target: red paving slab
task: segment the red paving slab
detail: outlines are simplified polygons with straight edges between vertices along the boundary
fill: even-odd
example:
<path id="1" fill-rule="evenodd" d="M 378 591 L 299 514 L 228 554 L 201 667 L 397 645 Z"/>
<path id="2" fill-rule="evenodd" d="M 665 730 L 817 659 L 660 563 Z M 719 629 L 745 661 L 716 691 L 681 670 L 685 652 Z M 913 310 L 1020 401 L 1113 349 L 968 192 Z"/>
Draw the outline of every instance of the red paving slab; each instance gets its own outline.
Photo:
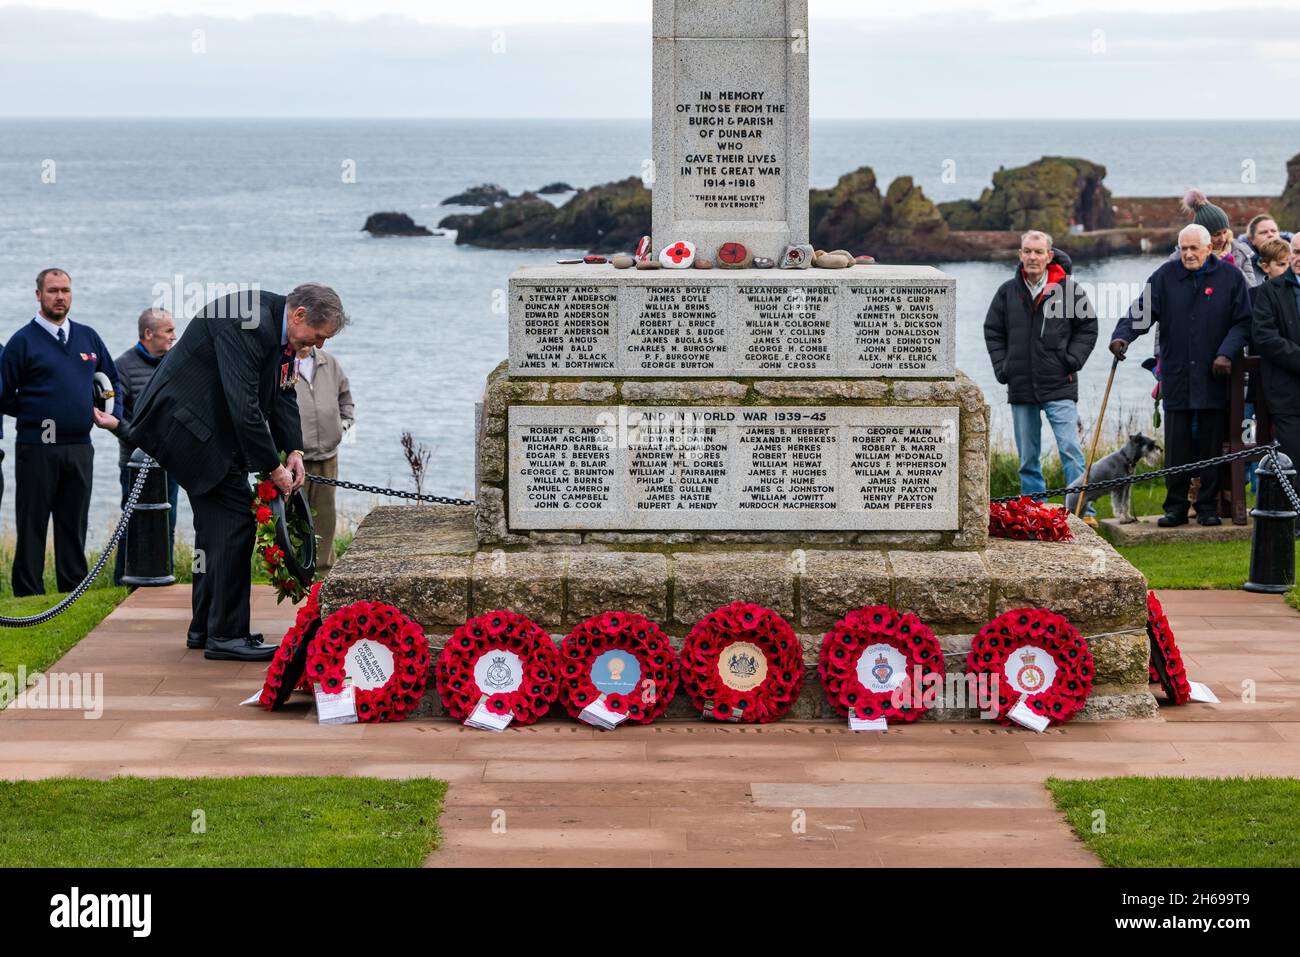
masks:
<path id="1" fill-rule="evenodd" d="M 1066 828 L 1042 783 L 1049 776 L 1076 778 L 1123 774 L 1190 776 L 1300 773 L 1300 616 L 1278 597 L 1234 592 L 1168 592 L 1160 594 L 1194 679 L 1210 685 L 1223 703 L 1162 708 L 1160 719 L 1139 722 L 1072 724 L 1041 735 L 982 724 L 921 723 L 879 735 L 853 734 L 836 724 L 793 722 L 750 728 L 675 721 L 602 733 L 559 716 L 498 735 L 463 728 L 446 719 L 414 719 L 397 725 L 320 726 L 305 698 L 275 715 L 237 704 L 259 687 L 265 666 L 210 662 L 183 646 L 189 611 L 188 587 L 138 590 L 51 670 L 103 674 L 105 705 L 97 721 L 76 712 L 11 708 L 0 715 L 0 778 L 22 779 L 52 776 L 310 774 L 436 777 L 450 782 L 443 822 L 444 841 L 429 866 L 968 866 L 1050 862 L 1062 866 L 1096 866 L 1096 861 Z M 275 637 L 291 625 L 293 610 L 264 588 L 253 591 L 254 628 Z"/>

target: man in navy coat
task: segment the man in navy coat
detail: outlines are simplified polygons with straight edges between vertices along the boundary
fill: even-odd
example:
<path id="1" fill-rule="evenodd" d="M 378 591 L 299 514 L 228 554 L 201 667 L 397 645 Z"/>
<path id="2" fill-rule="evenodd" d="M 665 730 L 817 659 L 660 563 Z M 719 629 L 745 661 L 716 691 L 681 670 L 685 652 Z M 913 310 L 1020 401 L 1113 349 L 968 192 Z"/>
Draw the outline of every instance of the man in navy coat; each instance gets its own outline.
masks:
<path id="1" fill-rule="evenodd" d="M 1179 233 L 1179 261 L 1163 263 L 1150 277 L 1144 291 L 1115 328 L 1109 350 L 1122 361 L 1130 342 L 1149 331 L 1154 322 L 1160 325 L 1159 348 L 1161 383 L 1164 407 L 1166 466 L 1177 466 L 1222 455 L 1227 426 L 1228 386 L 1233 360 L 1249 341 L 1251 316 L 1247 283 L 1240 270 L 1211 254 L 1209 232 L 1195 223 Z M 1161 528 L 1187 524 L 1191 472 L 1168 477 Z M 1219 526 L 1218 503 L 1221 471 L 1217 467 L 1200 470 L 1201 484 L 1196 506 L 1198 523 Z"/>

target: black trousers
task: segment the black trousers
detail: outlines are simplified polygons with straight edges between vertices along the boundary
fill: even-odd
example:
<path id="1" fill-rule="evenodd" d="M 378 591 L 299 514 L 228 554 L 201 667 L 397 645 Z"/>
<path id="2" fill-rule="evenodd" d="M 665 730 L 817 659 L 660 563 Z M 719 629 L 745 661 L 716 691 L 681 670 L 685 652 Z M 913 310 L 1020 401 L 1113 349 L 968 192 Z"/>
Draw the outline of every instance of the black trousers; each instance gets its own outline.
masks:
<path id="1" fill-rule="evenodd" d="M 1281 451 L 1291 458 L 1293 467 L 1300 468 L 1300 413 L 1285 413 L 1280 415 L 1272 414 L 1272 425 L 1274 433 L 1274 438 L 1281 444 Z"/>
<path id="2" fill-rule="evenodd" d="M 15 501 L 17 536 L 16 551 L 12 573 L 12 587 L 15 596 L 43 594 L 46 539 L 51 517 L 54 525 L 54 543 L 57 589 L 61 592 L 70 591 L 85 578 L 88 571 L 85 550 L 88 511 L 92 492 L 94 449 L 91 444 L 20 444 L 15 445 Z"/>
<path id="3" fill-rule="evenodd" d="M 243 638 L 249 636 L 250 614 L 251 561 L 255 537 L 255 522 L 250 507 L 250 490 L 245 472 L 232 470 L 212 489 L 205 494 L 189 496 L 194 517 L 195 535 L 195 562 L 193 579 L 191 632 L 211 638 Z"/>
<path id="4" fill-rule="evenodd" d="M 1166 410 L 1164 430 L 1165 438 L 1165 465 L 1169 468 L 1222 455 L 1227 425 L 1227 413 L 1223 410 Z M 1217 515 L 1221 470 L 1218 466 L 1200 470 L 1201 483 L 1196 502 L 1197 516 Z M 1187 472 L 1166 479 L 1167 494 L 1164 504 L 1164 512 L 1184 516 L 1189 512 L 1188 496 L 1193 473 Z"/>

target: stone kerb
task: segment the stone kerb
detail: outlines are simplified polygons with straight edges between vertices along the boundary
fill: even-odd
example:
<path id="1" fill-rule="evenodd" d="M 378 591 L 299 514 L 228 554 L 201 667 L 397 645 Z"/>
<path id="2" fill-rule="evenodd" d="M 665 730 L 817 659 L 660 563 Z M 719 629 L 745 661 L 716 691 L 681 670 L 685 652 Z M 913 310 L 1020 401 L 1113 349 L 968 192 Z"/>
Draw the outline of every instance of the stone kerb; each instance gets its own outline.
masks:
<path id="1" fill-rule="evenodd" d="M 585 544 L 654 546 L 779 544 L 836 547 L 858 546 L 977 549 L 987 542 L 988 478 L 988 410 L 980 388 L 961 372 L 952 380 L 800 380 L 727 378 L 710 380 L 634 379 L 522 379 L 510 377 L 504 362 L 489 377 L 485 390 L 478 445 L 477 529 L 480 545 Z M 935 531 L 884 530 L 864 531 L 780 529 L 735 531 L 713 529 L 644 531 L 609 529 L 593 530 L 523 531 L 510 528 L 509 412 L 511 408 L 585 406 L 604 409 L 664 405 L 686 407 L 846 407 L 864 409 L 940 408 L 958 410 L 956 529 Z"/>

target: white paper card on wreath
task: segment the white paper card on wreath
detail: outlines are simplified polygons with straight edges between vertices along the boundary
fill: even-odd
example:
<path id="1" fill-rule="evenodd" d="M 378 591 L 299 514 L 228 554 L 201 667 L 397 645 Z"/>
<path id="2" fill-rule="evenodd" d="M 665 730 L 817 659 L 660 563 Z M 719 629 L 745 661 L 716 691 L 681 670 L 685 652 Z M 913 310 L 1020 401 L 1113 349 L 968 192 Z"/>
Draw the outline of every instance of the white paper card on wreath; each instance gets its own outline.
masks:
<path id="1" fill-rule="evenodd" d="M 850 730 L 855 732 L 860 731 L 867 731 L 884 732 L 888 730 L 888 724 L 886 718 L 866 719 L 858 718 L 853 710 L 850 710 L 848 721 Z"/>
<path id="2" fill-rule="evenodd" d="M 1057 666 L 1054 658 L 1046 649 L 1032 645 L 1025 645 L 1015 649 L 1006 659 L 1004 673 L 1006 679 L 1016 691 L 1024 695 L 1031 695 L 1039 693 L 1052 686 L 1057 673 Z"/>
<path id="3" fill-rule="evenodd" d="M 346 684 L 341 692 L 334 694 L 324 692 L 322 686 L 317 682 L 314 692 L 319 724 L 346 724 L 358 722 L 355 697 L 356 689 L 350 684 Z"/>
<path id="4" fill-rule="evenodd" d="M 864 649 L 857 661 L 856 672 L 858 679 L 867 690 L 876 694 L 892 693 L 906 679 L 907 661 L 903 654 L 892 645 L 883 642 L 870 644 Z"/>
<path id="5" fill-rule="evenodd" d="M 626 713 L 621 714 L 610 711 L 605 705 L 603 696 L 598 698 L 585 707 L 579 715 L 580 720 L 606 730 L 612 730 L 629 717 Z"/>
<path id="6" fill-rule="evenodd" d="M 1008 718 L 1025 727 L 1038 733 L 1042 733 L 1050 723 L 1050 719 L 1031 710 L 1026 703 L 1026 699 L 1022 697 L 1007 713 Z"/>
<path id="7" fill-rule="evenodd" d="M 1208 686 L 1199 682 L 1189 681 L 1189 687 L 1190 691 L 1189 700 L 1204 703 L 1220 703 L 1220 700 Z"/>
<path id="8" fill-rule="evenodd" d="M 476 661 L 473 669 L 475 682 L 484 695 L 508 694 L 517 690 L 522 683 L 524 669 L 522 659 L 515 653 L 506 649 L 488 649 Z"/>
<path id="9" fill-rule="evenodd" d="M 487 697 L 485 696 L 479 699 L 473 711 L 466 719 L 464 725 L 478 729 L 499 732 L 503 732 L 513 719 L 513 711 L 502 714 L 496 714 L 488 710 L 486 706 Z"/>
<path id="10" fill-rule="evenodd" d="M 260 688 L 259 690 L 255 692 L 248 698 L 240 702 L 240 706 L 246 706 L 250 705 L 254 706 L 259 705 L 262 692 Z"/>
<path id="11" fill-rule="evenodd" d="M 368 639 L 361 639 L 349 646 L 345 654 L 344 669 L 353 686 L 361 690 L 372 690 L 384 687 L 393 676 L 395 669 L 393 652 L 387 645 Z"/>

